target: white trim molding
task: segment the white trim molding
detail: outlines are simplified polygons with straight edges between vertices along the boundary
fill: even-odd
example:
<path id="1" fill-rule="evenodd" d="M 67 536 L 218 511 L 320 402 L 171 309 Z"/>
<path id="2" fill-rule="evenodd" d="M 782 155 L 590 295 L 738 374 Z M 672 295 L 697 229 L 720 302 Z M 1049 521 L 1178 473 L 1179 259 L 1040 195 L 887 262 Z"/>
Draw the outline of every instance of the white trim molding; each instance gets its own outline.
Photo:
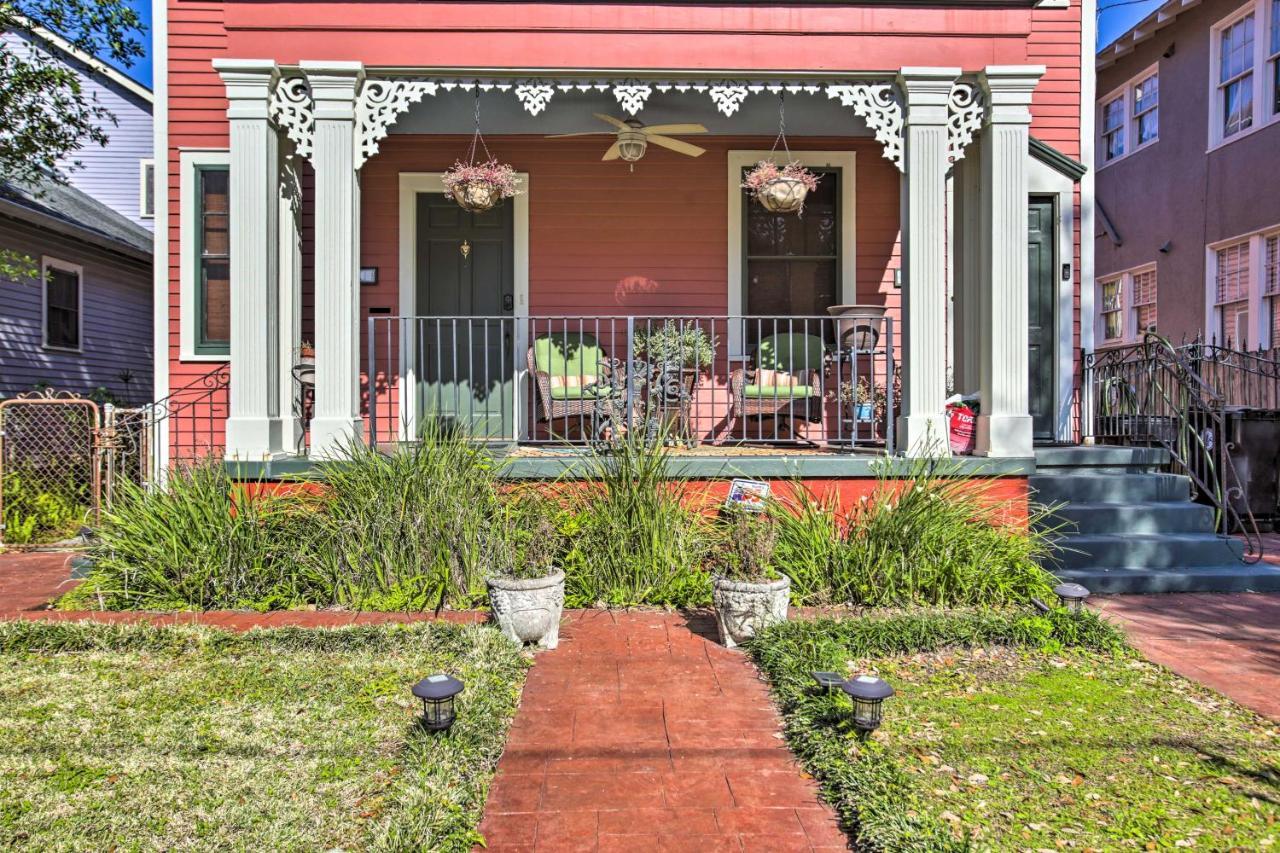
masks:
<path id="1" fill-rule="evenodd" d="M 791 158 L 810 168 L 838 168 L 841 174 L 840 205 L 841 300 L 845 305 L 857 302 L 857 270 L 856 257 L 857 237 L 856 208 L 856 151 L 803 151 L 791 151 Z M 727 312 L 730 317 L 743 316 L 745 309 L 743 299 L 745 270 L 743 260 L 743 205 L 747 203 L 741 186 L 743 169 L 763 160 L 778 160 L 778 152 L 759 150 L 729 150 L 727 160 L 727 232 L 728 244 L 727 267 Z M 744 356 L 743 330 L 732 323 L 729 330 L 729 350 L 732 359 Z"/>
<path id="2" fill-rule="evenodd" d="M 399 174 L 398 232 L 398 262 L 399 276 L 398 313 L 403 319 L 417 316 L 416 293 L 417 270 L 417 196 L 421 193 L 444 193 L 442 175 L 438 172 L 403 172 Z M 529 228 L 530 180 L 528 173 L 516 173 L 523 191 L 509 201 L 513 206 L 513 283 L 516 325 L 515 352 L 522 353 L 528 348 L 527 333 L 529 310 L 529 268 L 530 246 Z M 399 373 L 400 380 L 398 437 L 402 442 L 417 434 L 417 379 L 411 360 L 416 347 L 412 320 L 405 320 L 410 326 L 400 334 Z M 513 410 L 516 414 L 517 440 L 526 439 L 530 420 L 524 408 L 527 404 L 524 398 L 525 376 L 524 358 L 517 359 Z"/>
<path id="3" fill-rule="evenodd" d="M 180 152 L 179 199 L 179 312 L 180 338 L 179 357 L 181 361 L 200 362 L 228 362 L 230 355 L 201 353 L 197 352 L 199 313 L 198 301 L 199 290 L 195 275 L 198 240 L 198 226 L 195 215 L 198 189 L 196 177 L 199 168 L 209 166 L 229 168 L 231 161 L 230 151 L 225 150 L 185 150 Z M 167 366 L 168 346 L 167 337 L 163 350 Z M 168 305 L 167 292 L 166 297 L 159 305 Z"/>
<path id="4" fill-rule="evenodd" d="M 170 232 L 169 206 L 171 193 L 169 179 L 170 156 L 168 130 L 168 0 L 151 0 L 152 32 L 161 35 L 152 39 L 155 94 L 153 108 L 153 155 L 157 163 L 155 188 L 156 206 L 153 228 L 152 310 L 153 314 L 153 395 L 155 400 L 165 400 L 170 394 L 170 364 L 172 341 L 169 321 L 171 293 L 169 236 Z M 164 479 L 169 457 L 169 442 L 167 430 L 162 439 L 150 442 L 154 472 L 161 483 Z"/>
<path id="5" fill-rule="evenodd" d="M 84 349 L 84 277 L 83 266 L 46 255 L 41 258 L 40 272 L 41 288 L 41 340 L 43 349 L 56 352 L 81 354 Z M 77 327 L 76 334 L 76 346 L 72 347 L 50 344 L 48 338 L 48 273 L 50 269 L 60 272 L 74 274 L 76 278 L 76 297 L 77 301 L 76 312 Z"/>

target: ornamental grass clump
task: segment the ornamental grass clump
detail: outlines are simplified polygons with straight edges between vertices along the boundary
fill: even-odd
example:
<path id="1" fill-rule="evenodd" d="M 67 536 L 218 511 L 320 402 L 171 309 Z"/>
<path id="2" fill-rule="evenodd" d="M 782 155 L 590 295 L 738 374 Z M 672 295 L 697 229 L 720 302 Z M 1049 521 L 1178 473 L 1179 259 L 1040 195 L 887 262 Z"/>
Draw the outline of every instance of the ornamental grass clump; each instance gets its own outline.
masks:
<path id="1" fill-rule="evenodd" d="M 588 456 L 584 482 L 565 482 L 559 491 L 564 503 L 560 529 L 571 544 L 562 564 L 566 575 L 566 605 L 571 607 L 652 605 L 701 606 L 711 602 L 711 582 L 705 566 L 714 544 L 715 530 L 698 508 L 706 503 L 706 495 L 667 475 L 668 452 L 660 439 L 656 442 L 628 436 L 609 451 Z"/>
<path id="2" fill-rule="evenodd" d="M 1050 595 L 1054 577 L 1043 566 L 1054 562 L 1056 529 L 1044 523 L 1050 510 L 1035 507 L 1026 526 L 1005 519 L 1012 507 L 993 492 L 999 482 L 960 476 L 951 461 L 931 459 L 914 460 L 904 472 L 888 461 L 881 467 L 873 494 L 842 513 L 832 497 L 815 497 L 799 485 L 789 513 L 780 513 L 779 565 L 792 579 L 793 599 L 800 604 L 850 604 L 873 606 L 994 606 L 1027 602 Z"/>

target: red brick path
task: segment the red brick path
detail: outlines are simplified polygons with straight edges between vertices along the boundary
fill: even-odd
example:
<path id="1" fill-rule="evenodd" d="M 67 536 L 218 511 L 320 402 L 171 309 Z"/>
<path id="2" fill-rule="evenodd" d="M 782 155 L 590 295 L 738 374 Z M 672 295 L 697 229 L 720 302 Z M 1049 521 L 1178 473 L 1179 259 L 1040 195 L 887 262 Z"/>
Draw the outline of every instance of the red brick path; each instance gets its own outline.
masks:
<path id="1" fill-rule="evenodd" d="M 1259 713 L 1280 721 L 1280 594 L 1184 594 L 1133 596 L 1100 596 L 1091 600 L 1092 605 L 1123 627 L 1132 643 L 1153 661 L 1216 690 Z"/>
<path id="2" fill-rule="evenodd" d="M 77 555 L 73 552 L 15 552 L 0 554 L 0 618 L 12 618 L 15 612 L 42 609 L 46 603 L 70 590 L 76 583 L 70 580 L 70 561 Z"/>
<path id="3" fill-rule="evenodd" d="M 482 828 L 490 851 L 641 850 L 735 851 L 846 850 L 848 845 L 831 811 L 819 802 L 817 784 L 804 776 L 780 737 L 780 722 L 757 671 L 740 653 L 728 651 L 713 641 L 714 622 L 667 613 L 586 611 L 567 614 L 558 651 L 541 653 L 527 681 L 520 708 L 488 800 Z"/>

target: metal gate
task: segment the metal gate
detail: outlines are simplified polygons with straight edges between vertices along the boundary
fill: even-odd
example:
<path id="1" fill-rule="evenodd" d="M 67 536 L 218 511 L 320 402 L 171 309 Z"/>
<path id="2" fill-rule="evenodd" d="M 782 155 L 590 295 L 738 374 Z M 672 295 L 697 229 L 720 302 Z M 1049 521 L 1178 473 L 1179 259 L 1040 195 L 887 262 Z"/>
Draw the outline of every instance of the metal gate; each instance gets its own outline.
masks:
<path id="1" fill-rule="evenodd" d="M 30 393 L 0 403 L 0 542 L 7 544 L 45 544 L 74 537 L 84 525 L 96 525 L 100 515 L 102 488 L 102 457 L 100 445 L 101 410 L 94 401 L 50 390 Z"/>

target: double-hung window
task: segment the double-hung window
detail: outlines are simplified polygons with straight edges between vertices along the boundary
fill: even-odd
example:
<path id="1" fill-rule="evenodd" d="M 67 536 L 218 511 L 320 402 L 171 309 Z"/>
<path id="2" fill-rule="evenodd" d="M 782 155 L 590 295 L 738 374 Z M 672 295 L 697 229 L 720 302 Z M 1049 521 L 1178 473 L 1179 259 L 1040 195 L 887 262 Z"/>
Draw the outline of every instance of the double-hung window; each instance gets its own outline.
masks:
<path id="1" fill-rule="evenodd" d="M 1229 141 L 1280 118 L 1280 0 L 1253 0 L 1213 27 L 1211 39 L 1211 83 L 1210 146 Z"/>
<path id="2" fill-rule="evenodd" d="M 1146 332 L 1155 331 L 1157 322 L 1157 274 L 1155 265 L 1149 265 L 1098 279 L 1098 333 L 1104 345 L 1128 344 L 1140 341 Z"/>
<path id="3" fill-rule="evenodd" d="M 1248 324 L 1249 314 L 1249 241 L 1246 240 L 1216 249 L 1215 294 L 1215 304 L 1218 318 L 1217 341 L 1222 345 L 1242 349 L 1249 348 Z"/>
<path id="4" fill-rule="evenodd" d="M 1270 317 L 1270 346 L 1274 348 L 1280 343 L 1280 233 L 1274 233 L 1264 237 L 1263 254 L 1264 295 L 1267 300 Z"/>
<path id="5" fill-rule="evenodd" d="M 1102 99 L 1099 118 L 1100 136 L 1100 148 L 1104 165 L 1137 151 L 1158 140 L 1159 131 L 1159 75 L 1157 66 L 1151 66 Z"/>
<path id="6" fill-rule="evenodd" d="M 79 352 L 82 347 L 82 267 L 50 258 L 44 258 L 42 264 L 43 292 L 43 344 L 46 348 Z"/>
<path id="7" fill-rule="evenodd" d="M 229 352 L 230 332 L 230 260 L 229 155 L 224 151 L 191 151 L 182 153 L 180 186 L 181 300 L 181 338 L 183 359 L 225 360 Z"/>

